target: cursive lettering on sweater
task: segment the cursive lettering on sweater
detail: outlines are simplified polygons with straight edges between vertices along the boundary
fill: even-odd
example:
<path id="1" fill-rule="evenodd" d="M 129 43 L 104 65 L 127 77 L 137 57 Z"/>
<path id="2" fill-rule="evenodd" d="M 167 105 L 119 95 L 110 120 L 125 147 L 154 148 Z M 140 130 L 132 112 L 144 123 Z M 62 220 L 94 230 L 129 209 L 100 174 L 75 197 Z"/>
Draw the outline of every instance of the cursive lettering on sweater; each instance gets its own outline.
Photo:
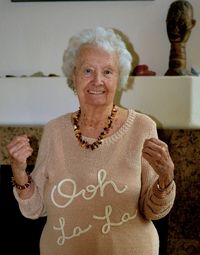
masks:
<path id="1" fill-rule="evenodd" d="M 64 244 L 65 240 L 69 240 L 75 237 L 77 237 L 89 231 L 92 226 L 90 225 L 84 229 L 82 229 L 78 226 L 74 227 L 73 232 L 70 236 L 68 236 L 66 235 L 64 230 L 65 224 L 65 219 L 62 217 L 59 218 L 59 222 L 60 226 L 59 227 L 53 226 L 54 230 L 61 231 L 61 235 L 59 236 L 57 240 L 57 244 L 61 246 Z"/>
<path id="2" fill-rule="evenodd" d="M 97 179 L 97 184 L 96 186 L 92 184 L 88 185 L 85 189 L 81 189 L 80 191 L 77 191 L 77 187 L 76 182 L 72 179 L 66 178 L 68 179 L 64 179 L 57 184 L 59 185 L 55 185 L 52 189 L 51 195 L 51 199 L 53 203 L 56 207 L 62 208 L 66 208 L 67 207 L 73 202 L 76 197 L 82 196 L 82 198 L 86 200 L 90 200 L 94 198 L 96 195 L 98 190 L 99 190 L 100 196 L 103 197 L 105 188 L 109 185 L 111 185 L 115 191 L 115 192 L 119 194 L 123 193 L 128 189 L 127 185 L 124 185 L 124 187 L 120 189 L 114 181 L 110 180 L 106 180 L 107 174 L 105 170 L 101 168 L 98 172 Z M 56 191 L 61 197 L 66 199 L 66 202 L 62 204 L 55 200 L 55 195 Z M 69 184 L 72 188 L 72 190 L 69 195 L 65 192 L 63 192 L 65 185 L 68 186 Z"/>
<path id="3" fill-rule="evenodd" d="M 112 226 L 117 227 L 115 226 L 120 226 L 124 223 L 134 219 L 137 215 L 137 209 L 135 213 L 135 214 L 131 216 L 129 213 L 124 213 L 122 216 L 120 221 L 118 222 L 111 222 L 110 215 L 111 217 L 112 211 L 112 207 L 111 205 L 107 205 L 105 208 L 105 215 L 103 216 L 99 216 L 93 215 L 93 218 L 97 220 L 105 220 L 106 222 L 102 227 L 102 232 L 103 234 L 107 234 L 110 230 Z"/>
<path id="4" fill-rule="evenodd" d="M 137 209 L 136 211 L 133 215 L 129 215 L 131 214 L 126 212 L 121 216 L 121 218 L 119 222 L 112 222 L 110 218 L 111 218 L 112 211 L 112 207 L 111 205 L 107 205 L 105 208 L 105 215 L 103 216 L 99 216 L 93 215 L 93 219 L 96 220 L 104 220 L 107 222 L 102 226 L 102 230 L 101 228 L 103 234 L 108 234 L 110 231 L 112 226 L 113 227 L 118 227 L 127 222 L 136 218 L 137 214 Z M 61 246 L 64 245 L 65 241 L 79 236 L 86 233 L 87 232 L 92 228 L 92 225 L 90 223 L 86 228 L 82 228 L 79 226 L 75 226 L 73 229 L 73 233 L 70 235 L 66 235 L 65 232 L 64 227 L 65 229 L 65 221 L 64 217 L 60 217 L 59 220 L 59 226 L 53 226 L 53 229 L 61 232 L 61 234 L 57 239 L 57 244 Z"/>

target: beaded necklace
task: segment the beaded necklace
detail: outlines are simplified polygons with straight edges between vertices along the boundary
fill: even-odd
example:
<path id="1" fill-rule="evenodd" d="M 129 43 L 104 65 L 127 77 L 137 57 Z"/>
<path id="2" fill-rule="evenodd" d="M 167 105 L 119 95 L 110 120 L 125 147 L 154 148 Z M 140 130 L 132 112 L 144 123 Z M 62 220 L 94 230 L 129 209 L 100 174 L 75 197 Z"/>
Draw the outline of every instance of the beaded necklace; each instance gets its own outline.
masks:
<path id="1" fill-rule="evenodd" d="M 117 112 L 115 105 L 114 104 L 111 113 L 108 117 L 107 119 L 107 123 L 106 127 L 104 127 L 102 132 L 100 134 L 96 140 L 96 141 L 91 144 L 84 140 L 83 140 L 81 131 L 78 123 L 80 119 L 81 114 L 81 110 L 79 107 L 79 109 L 73 118 L 73 122 L 74 130 L 75 135 L 81 147 L 88 149 L 94 150 L 94 149 L 98 148 L 101 143 L 102 145 L 102 141 L 108 133 L 112 126 L 113 119 Z"/>

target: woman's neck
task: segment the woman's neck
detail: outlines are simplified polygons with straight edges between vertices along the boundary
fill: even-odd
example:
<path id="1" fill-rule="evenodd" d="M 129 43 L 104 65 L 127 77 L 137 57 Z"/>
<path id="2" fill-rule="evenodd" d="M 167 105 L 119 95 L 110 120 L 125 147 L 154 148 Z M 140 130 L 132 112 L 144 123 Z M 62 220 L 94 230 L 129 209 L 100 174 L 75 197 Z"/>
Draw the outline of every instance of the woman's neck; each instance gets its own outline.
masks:
<path id="1" fill-rule="evenodd" d="M 113 105 L 109 110 L 107 107 L 107 111 L 102 112 L 98 111 L 97 112 L 95 108 L 95 111 L 87 111 L 85 112 L 81 107 L 81 111 L 80 116 L 78 120 L 78 123 L 81 133 L 83 136 L 97 139 L 99 136 L 101 132 L 103 132 L 105 127 L 107 127 L 108 123 L 108 115 L 109 117 L 112 111 L 112 110 Z M 109 130 L 109 132 L 105 135 L 107 136 L 111 135 L 117 131 L 123 124 L 126 120 L 128 116 L 128 110 L 117 106 L 115 106 L 116 110 L 115 114 L 112 118 L 112 126 Z M 82 119 L 81 117 L 82 114 Z"/>
<path id="2" fill-rule="evenodd" d="M 80 125 L 82 127 L 94 129 L 100 127 L 104 126 L 107 122 L 107 119 L 108 117 L 111 113 L 113 105 L 111 106 L 104 107 L 98 108 L 100 107 L 93 108 L 81 107 Z"/>

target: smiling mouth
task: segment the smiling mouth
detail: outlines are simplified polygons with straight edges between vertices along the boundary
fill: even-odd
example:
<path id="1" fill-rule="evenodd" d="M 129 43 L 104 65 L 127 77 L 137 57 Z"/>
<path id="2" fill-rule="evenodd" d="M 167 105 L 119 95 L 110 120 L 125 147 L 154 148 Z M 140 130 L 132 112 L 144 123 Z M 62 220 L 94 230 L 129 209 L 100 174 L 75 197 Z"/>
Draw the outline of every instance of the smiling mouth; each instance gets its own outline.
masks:
<path id="1" fill-rule="evenodd" d="M 88 90 L 88 93 L 94 95 L 100 95 L 105 93 L 105 91 L 100 91 Z"/>

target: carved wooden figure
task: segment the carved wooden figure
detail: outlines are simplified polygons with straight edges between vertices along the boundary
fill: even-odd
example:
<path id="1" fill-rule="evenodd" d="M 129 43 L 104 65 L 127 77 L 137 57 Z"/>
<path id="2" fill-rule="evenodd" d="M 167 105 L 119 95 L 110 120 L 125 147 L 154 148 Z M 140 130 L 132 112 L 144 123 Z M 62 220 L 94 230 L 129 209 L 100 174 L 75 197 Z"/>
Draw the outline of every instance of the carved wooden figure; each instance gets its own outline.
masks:
<path id="1" fill-rule="evenodd" d="M 195 26 L 196 22 L 193 18 L 193 7 L 188 1 L 184 0 L 177 0 L 179 1 L 172 2 L 168 11 L 166 22 L 167 28 L 167 32 L 169 40 L 171 44 L 170 54 L 169 59 L 169 66 L 167 71 L 165 74 L 166 76 L 185 75 L 192 75 L 190 71 L 186 67 L 186 43 L 190 36 L 193 27 Z"/>

